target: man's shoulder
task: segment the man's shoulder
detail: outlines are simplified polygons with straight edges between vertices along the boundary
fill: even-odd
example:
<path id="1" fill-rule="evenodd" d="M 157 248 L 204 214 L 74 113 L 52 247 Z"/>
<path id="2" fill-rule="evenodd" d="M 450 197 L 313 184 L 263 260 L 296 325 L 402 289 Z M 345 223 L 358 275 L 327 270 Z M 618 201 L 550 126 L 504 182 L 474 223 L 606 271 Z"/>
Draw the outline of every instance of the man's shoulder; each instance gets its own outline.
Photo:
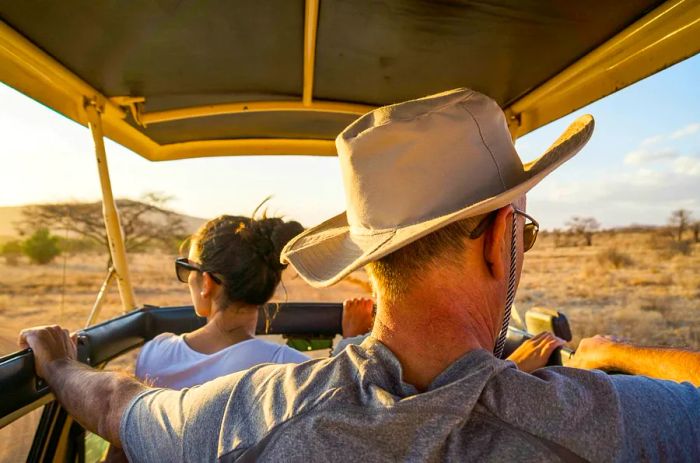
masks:
<path id="1" fill-rule="evenodd" d="M 310 395 L 333 386 L 332 384 L 347 380 L 354 375 L 350 372 L 356 370 L 357 366 L 346 354 L 334 357 L 315 359 L 310 359 L 303 363 L 267 364 L 256 365 L 248 370 L 239 382 L 239 386 L 248 386 L 271 393 L 287 396 L 304 395 Z M 281 348 L 287 350 L 292 348 L 276 345 L 277 349 Z"/>
<path id="2" fill-rule="evenodd" d="M 552 409 L 556 409 L 557 421 L 565 421 L 572 415 L 579 416 L 583 413 L 603 410 L 614 411 L 617 403 L 617 395 L 615 386 L 606 373 L 595 370 L 591 371 L 564 367 L 546 367 L 529 374 L 514 368 L 507 368 L 492 377 L 485 387 L 481 397 L 481 402 L 490 409 L 505 414 L 519 414 L 526 410 L 528 416 L 536 418 L 550 414 Z"/>
<path id="3" fill-rule="evenodd" d="M 619 401 L 614 385 L 604 373 L 560 367 L 550 367 L 537 370 L 530 375 L 513 368 L 505 369 L 493 377 L 486 385 L 479 401 L 485 412 L 523 431 L 543 439 L 563 445 L 579 455 L 585 455 L 596 461 L 610 461 L 622 443 L 624 428 Z"/>
<path id="4" fill-rule="evenodd" d="M 585 370 L 562 367 L 547 367 L 528 375 L 513 368 L 506 369 L 493 377 L 486 385 L 479 402 L 486 412 L 515 427 L 541 438 L 563 445 L 578 454 L 595 461 L 613 460 L 623 454 L 632 456 L 634 448 L 642 448 L 653 435 L 658 442 L 663 440 L 658 431 L 658 423 L 670 419 L 673 412 L 670 402 L 680 403 L 678 398 L 683 396 L 684 385 L 637 376 L 609 375 L 599 370 Z M 657 417 L 650 421 L 649 416 Z"/>

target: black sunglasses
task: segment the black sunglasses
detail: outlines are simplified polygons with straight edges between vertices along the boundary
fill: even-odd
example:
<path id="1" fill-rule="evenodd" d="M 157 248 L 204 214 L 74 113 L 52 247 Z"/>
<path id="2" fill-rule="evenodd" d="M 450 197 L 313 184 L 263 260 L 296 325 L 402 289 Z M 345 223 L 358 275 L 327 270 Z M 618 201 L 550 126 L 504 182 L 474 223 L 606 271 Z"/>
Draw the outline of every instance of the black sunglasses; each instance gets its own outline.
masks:
<path id="1" fill-rule="evenodd" d="M 202 273 L 206 272 L 199 266 L 190 262 L 188 258 L 184 257 L 182 258 L 177 258 L 175 261 L 175 265 L 176 275 L 178 280 L 183 283 L 187 283 L 188 281 L 189 273 L 192 271 L 196 271 Z M 222 283 L 221 279 L 210 272 L 208 272 L 214 282 L 218 284 Z"/>
<path id="2" fill-rule="evenodd" d="M 523 216 L 526 220 L 526 221 L 523 231 L 524 252 L 526 252 L 534 246 L 539 230 L 539 224 L 534 218 L 522 211 L 514 207 L 514 213 Z M 491 224 L 496 217 L 497 211 L 494 211 L 486 216 L 470 234 L 469 239 L 476 239 L 482 235 Z"/>

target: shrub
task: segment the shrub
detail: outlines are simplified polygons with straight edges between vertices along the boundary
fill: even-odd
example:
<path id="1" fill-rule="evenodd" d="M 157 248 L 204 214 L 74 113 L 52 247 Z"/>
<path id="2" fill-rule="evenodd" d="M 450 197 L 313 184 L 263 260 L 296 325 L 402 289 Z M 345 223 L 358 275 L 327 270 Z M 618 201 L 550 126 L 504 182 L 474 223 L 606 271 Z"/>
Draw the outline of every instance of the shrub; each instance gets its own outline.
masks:
<path id="1" fill-rule="evenodd" d="M 57 243 L 61 251 L 70 255 L 91 253 L 104 252 L 104 247 L 92 240 L 84 238 L 64 238 L 58 237 Z"/>
<path id="2" fill-rule="evenodd" d="M 692 250 L 691 241 L 675 241 L 670 243 L 669 247 L 671 252 L 674 254 L 678 254 L 688 256 L 691 254 Z"/>
<path id="3" fill-rule="evenodd" d="M 22 254 L 22 245 L 20 241 L 16 240 L 11 240 L 13 241 L 9 241 L 2 246 L 0 250 L 0 255 L 4 256 L 5 262 L 9 265 L 17 265 L 19 261 L 19 258 Z"/>
<path id="4" fill-rule="evenodd" d="M 619 251 L 615 249 L 610 248 L 599 252 L 596 256 L 597 260 L 600 265 L 611 265 L 616 269 L 630 266 L 634 264 L 633 259 L 627 254 Z"/>
<path id="5" fill-rule="evenodd" d="M 659 239 L 651 246 L 657 251 L 660 258 L 665 259 L 670 259 L 675 256 L 679 255 L 688 256 L 692 253 L 692 244 L 689 240 L 679 241 L 672 240 L 667 238 L 668 239 Z"/>
<path id="6" fill-rule="evenodd" d="M 61 251 L 58 245 L 58 238 L 49 234 L 48 228 L 40 228 L 33 233 L 29 238 L 22 243 L 22 250 L 29 258 L 33 262 L 42 265 L 46 264 L 52 261 L 55 257 L 59 255 Z"/>

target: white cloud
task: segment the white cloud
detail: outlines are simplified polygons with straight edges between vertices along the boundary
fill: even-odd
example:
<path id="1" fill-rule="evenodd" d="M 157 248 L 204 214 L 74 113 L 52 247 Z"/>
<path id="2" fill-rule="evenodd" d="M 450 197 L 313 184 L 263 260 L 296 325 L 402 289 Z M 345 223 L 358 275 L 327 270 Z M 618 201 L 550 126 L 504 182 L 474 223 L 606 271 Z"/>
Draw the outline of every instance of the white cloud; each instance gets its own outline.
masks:
<path id="1" fill-rule="evenodd" d="M 624 159 L 624 163 L 630 165 L 639 165 L 645 163 L 656 161 L 674 159 L 678 157 L 678 152 L 671 148 L 666 147 L 658 150 L 650 150 L 646 148 L 639 148 L 627 154 Z"/>
<path id="2" fill-rule="evenodd" d="M 644 147 L 652 145 L 657 143 L 664 139 L 664 135 L 658 135 L 650 137 L 644 139 L 640 144 L 641 147 Z"/>
<path id="3" fill-rule="evenodd" d="M 692 123 L 674 132 L 670 136 L 670 138 L 675 140 L 695 133 L 700 132 L 700 122 L 695 122 L 697 123 Z"/>
<path id="4" fill-rule="evenodd" d="M 664 224 L 670 211 L 680 208 L 700 211 L 700 156 L 682 155 L 676 154 L 674 159 L 666 164 L 623 168 L 600 172 L 593 178 L 564 181 L 556 179 L 547 179 L 529 194 L 528 208 L 541 216 L 545 229 L 561 226 L 568 217 L 575 215 L 594 216 L 607 226 L 627 225 L 634 222 L 649 224 Z"/>
<path id="5" fill-rule="evenodd" d="M 681 174 L 692 176 L 700 176 L 700 158 L 696 157 L 684 156 L 677 158 L 674 162 L 674 169 L 676 173 Z M 700 191 L 700 184 L 697 189 Z"/>

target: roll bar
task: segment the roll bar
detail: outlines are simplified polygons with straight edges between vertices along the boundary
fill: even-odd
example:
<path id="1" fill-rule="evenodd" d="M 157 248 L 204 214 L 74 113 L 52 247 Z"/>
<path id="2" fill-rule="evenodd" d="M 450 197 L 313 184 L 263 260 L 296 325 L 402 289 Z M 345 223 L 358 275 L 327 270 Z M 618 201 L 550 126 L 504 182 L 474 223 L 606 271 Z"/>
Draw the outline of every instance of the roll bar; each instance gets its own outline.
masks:
<path id="1" fill-rule="evenodd" d="M 141 345 L 145 342 L 164 332 L 179 334 L 194 330 L 204 325 L 205 319 L 197 317 L 192 306 L 162 307 L 147 306 L 82 330 L 78 332 L 78 360 L 92 366 L 99 366 Z M 326 337 L 342 334 L 342 303 L 271 303 L 260 307 L 256 333 L 261 334 L 314 337 L 318 336 Z M 3 399 L 0 403 L 0 428 L 33 408 L 49 401 L 50 388 L 34 374 L 34 358 L 30 348 L 0 358 L 0 389 Z M 510 327 L 504 355 L 508 355 L 530 335 L 526 332 Z M 550 364 L 561 364 L 561 357 L 558 353 L 550 359 Z M 570 350 L 562 349 L 561 354 L 572 355 Z"/>
<path id="2" fill-rule="evenodd" d="M 190 331 L 204 325 L 205 320 L 196 316 L 192 306 L 164 307 L 148 306 L 93 326 L 78 332 L 78 359 L 91 366 L 98 366 L 136 348 L 161 333 L 170 332 L 178 334 Z M 261 307 L 256 333 L 262 334 L 320 336 L 332 336 L 341 332 L 342 320 L 342 303 L 272 303 Z M 34 358 L 30 348 L 0 358 L 0 389 L 3 399 L 0 403 L 0 425 L 5 424 L 3 418 L 38 401 L 50 393 L 48 386 L 34 374 Z"/>

